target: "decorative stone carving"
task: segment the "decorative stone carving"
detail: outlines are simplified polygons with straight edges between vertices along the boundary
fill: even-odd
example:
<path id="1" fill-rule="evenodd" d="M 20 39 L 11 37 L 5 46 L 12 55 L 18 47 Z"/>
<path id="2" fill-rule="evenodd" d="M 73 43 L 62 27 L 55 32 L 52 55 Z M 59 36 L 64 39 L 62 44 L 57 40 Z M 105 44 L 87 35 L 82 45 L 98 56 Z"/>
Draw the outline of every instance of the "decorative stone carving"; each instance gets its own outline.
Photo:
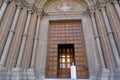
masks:
<path id="1" fill-rule="evenodd" d="M 63 11 L 61 12 L 65 11 L 63 12 L 70 11 L 83 11 L 87 8 L 86 7 L 85 3 L 81 2 L 81 3 L 76 2 L 78 1 L 72 0 L 57 0 L 57 1 L 50 3 L 47 5 L 46 4 L 45 11 L 48 12 L 59 12 Z M 84 5 L 81 5 L 82 4 Z M 49 7 L 48 8 L 48 6 L 49 6 Z"/>
<path id="2" fill-rule="evenodd" d="M 58 4 L 57 8 L 62 11 L 67 11 L 72 8 L 70 7 L 72 6 L 70 2 L 62 2 Z"/>

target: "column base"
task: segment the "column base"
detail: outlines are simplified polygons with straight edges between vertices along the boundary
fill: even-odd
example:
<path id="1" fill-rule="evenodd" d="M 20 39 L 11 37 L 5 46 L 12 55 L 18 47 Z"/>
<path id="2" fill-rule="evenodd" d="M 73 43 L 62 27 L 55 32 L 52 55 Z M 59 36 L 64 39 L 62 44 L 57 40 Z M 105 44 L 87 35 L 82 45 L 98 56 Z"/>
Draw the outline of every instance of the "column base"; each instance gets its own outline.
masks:
<path id="1" fill-rule="evenodd" d="M 106 68 L 101 68 L 98 73 L 98 75 L 97 80 L 109 80 L 110 71 Z"/>
<path id="2" fill-rule="evenodd" d="M 35 71 L 34 68 L 31 68 L 27 70 L 28 80 L 35 80 L 36 79 L 35 75 Z"/>
<path id="3" fill-rule="evenodd" d="M 23 80 L 29 80 L 28 77 L 27 72 L 25 71 L 23 71 Z"/>
<path id="4" fill-rule="evenodd" d="M 0 65 L 0 80 L 6 80 L 6 74 L 7 70 L 1 63 Z"/>
<path id="5" fill-rule="evenodd" d="M 45 70 L 46 68 L 41 66 L 40 68 L 35 71 L 36 77 L 36 79 L 40 80 L 44 80 L 45 78 Z"/>
<path id="6" fill-rule="evenodd" d="M 114 78 L 116 79 L 113 80 L 119 80 L 120 78 L 120 67 L 119 67 L 115 69 L 115 74 Z"/>
<path id="7" fill-rule="evenodd" d="M 18 67 L 16 67 L 12 69 L 12 80 L 24 80 L 23 76 L 24 78 L 23 73 L 23 72 L 22 68 Z"/>
<path id="8" fill-rule="evenodd" d="M 6 71 L 5 65 L 4 67 L 3 64 L 0 63 L 0 73 L 2 71 Z"/>
<path id="9" fill-rule="evenodd" d="M 12 80 L 12 75 L 11 71 L 7 71 L 6 76 L 6 80 Z"/>

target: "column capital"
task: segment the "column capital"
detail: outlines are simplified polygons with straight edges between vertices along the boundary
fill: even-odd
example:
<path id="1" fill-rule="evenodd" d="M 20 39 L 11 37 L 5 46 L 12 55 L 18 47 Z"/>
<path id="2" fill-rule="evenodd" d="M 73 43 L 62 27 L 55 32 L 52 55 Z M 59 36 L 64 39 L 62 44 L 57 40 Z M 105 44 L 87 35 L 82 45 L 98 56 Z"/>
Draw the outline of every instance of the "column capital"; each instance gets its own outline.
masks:
<path id="1" fill-rule="evenodd" d="M 41 18 L 42 14 L 41 12 L 38 12 L 37 15 L 38 18 Z"/>
<path id="2" fill-rule="evenodd" d="M 5 0 L 3 1 L 7 3 L 11 1 L 12 0 Z"/>
<path id="3" fill-rule="evenodd" d="M 98 0 L 98 2 L 103 4 L 109 1 L 107 0 Z"/>
<path id="4" fill-rule="evenodd" d="M 106 4 L 100 4 L 100 9 L 105 8 Z"/>
<path id="5" fill-rule="evenodd" d="M 32 14 L 32 10 L 30 9 L 28 9 L 28 14 Z"/>
<path id="6" fill-rule="evenodd" d="M 112 1 L 114 4 L 118 3 L 118 0 L 114 0 Z"/>
<path id="7" fill-rule="evenodd" d="M 90 12 L 89 15 L 91 18 L 95 16 L 95 12 Z"/>
<path id="8" fill-rule="evenodd" d="M 105 11 L 105 7 L 101 7 L 100 9 L 101 11 Z"/>
<path id="9" fill-rule="evenodd" d="M 106 3 L 109 1 L 105 0 L 98 0 L 98 7 L 99 9 L 104 8 L 106 7 Z"/>
<path id="10" fill-rule="evenodd" d="M 96 13 L 92 12 L 90 14 L 91 17 L 95 15 L 94 14 Z"/>
<path id="11" fill-rule="evenodd" d="M 41 17 L 41 15 L 37 15 L 38 19 L 42 18 Z"/>
<path id="12" fill-rule="evenodd" d="M 89 16 L 90 14 L 90 16 L 94 14 L 96 9 L 96 6 L 88 6 Z"/>
<path id="13" fill-rule="evenodd" d="M 21 9 L 22 7 L 22 5 L 18 4 L 17 5 L 17 9 Z"/>

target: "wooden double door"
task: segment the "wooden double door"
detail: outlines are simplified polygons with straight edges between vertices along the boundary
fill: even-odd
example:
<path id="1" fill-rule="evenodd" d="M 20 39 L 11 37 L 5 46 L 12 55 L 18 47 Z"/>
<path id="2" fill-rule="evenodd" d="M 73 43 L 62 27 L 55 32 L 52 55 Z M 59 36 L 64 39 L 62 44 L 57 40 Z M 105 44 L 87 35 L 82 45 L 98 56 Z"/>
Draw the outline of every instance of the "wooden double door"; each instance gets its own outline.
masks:
<path id="1" fill-rule="evenodd" d="M 72 64 L 73 62 L 76 66 L 77 70 L 77 78 L 86 79 L 84 78 L 89 78 L 88 68 L 87 63 L 86 56 L 86 52 L 84 42 L 83 29 L 82 31 L 81 22 L 79 21 L 54 21 L 50 22 L 48 38 L 48 51 L 47 55 L 46 70 L 46 78 L 70 78 L 70 67 Z"/>

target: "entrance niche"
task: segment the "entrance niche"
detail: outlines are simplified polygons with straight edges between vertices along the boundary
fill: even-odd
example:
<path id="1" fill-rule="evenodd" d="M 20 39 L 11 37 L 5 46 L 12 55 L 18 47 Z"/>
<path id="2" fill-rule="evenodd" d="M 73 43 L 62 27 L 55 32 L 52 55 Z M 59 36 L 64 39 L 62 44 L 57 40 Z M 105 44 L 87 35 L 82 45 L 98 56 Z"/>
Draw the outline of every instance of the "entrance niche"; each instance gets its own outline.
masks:
<path id="1" fill-rule="evenodd" d="M 70 67 L 72 62 L 74 62 L 76 67 L 77 73 L 77 78 L 83 79 L 88 78 L 89 78 L 87 62 L 86 56 L 86 52 L 85 48 L 83 32 L 81 24 L 81 21 L 50 21 L 49 27 L 48 40 L 48 45 L 46 65 L 46 78 L 70 78 Z M 70 56 L 71 57 L 67 57 L 68 53 Z"/>
<path id="2" fill-rule="evenodd" d="M 58 44 L 58 78 L 70 78 L 70 67 L 72 63 L 76 63 L 74 61 L 74 45 L 72 44 Z"/>

